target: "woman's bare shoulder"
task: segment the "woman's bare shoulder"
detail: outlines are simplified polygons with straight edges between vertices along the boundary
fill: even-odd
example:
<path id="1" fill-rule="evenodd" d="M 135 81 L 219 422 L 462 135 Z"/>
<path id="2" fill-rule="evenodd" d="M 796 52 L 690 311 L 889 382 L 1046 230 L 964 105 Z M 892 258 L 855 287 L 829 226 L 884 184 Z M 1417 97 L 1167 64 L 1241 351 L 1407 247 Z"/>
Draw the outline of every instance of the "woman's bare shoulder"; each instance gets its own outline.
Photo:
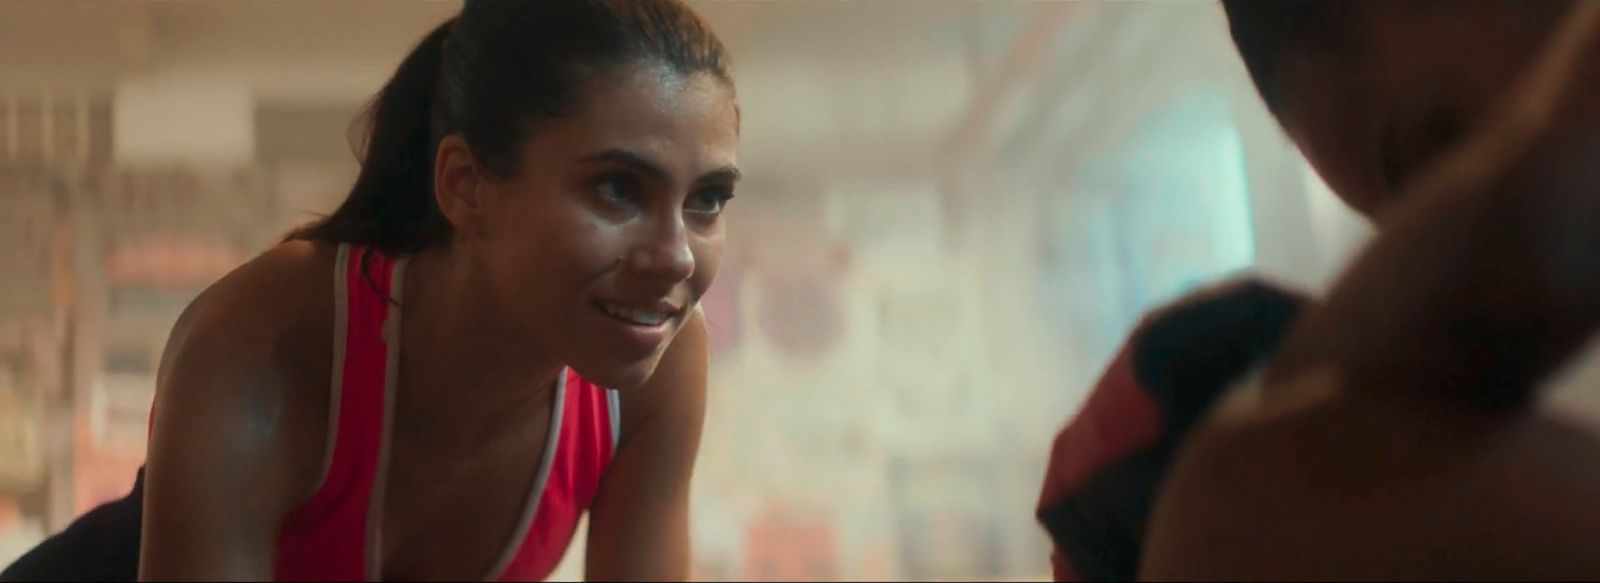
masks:
<path id="1" fill-rule="evenodd" d="M 280 244 L 234 270 L 201 293 L 179 318 L 167 342 L 158 376 L 152 449 L 172 445 L 161 437 L 163 430 L 211 435 L 213 455 L 262 455 L 278 458 L 296 488 L 320 467 L 326 433 L 332 360 L 334 320 L 333 276 L 336 249 L 330 246 L 298 241 Z"/>

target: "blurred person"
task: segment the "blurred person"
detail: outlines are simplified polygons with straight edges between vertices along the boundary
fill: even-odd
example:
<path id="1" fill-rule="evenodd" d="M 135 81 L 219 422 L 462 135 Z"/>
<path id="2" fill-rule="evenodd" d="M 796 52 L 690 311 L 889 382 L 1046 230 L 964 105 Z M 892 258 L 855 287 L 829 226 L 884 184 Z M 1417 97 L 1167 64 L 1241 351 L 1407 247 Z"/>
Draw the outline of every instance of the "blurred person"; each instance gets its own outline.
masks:
<path id="1" fill-rule="evenodd" d="M 688 488 L 703 424 L 707 367 L 706 331 L 697 303 L 714 280 L 723 246 L 721 212 L 736 188 L 739 115 L 726 50 L 706 24 L 678 0 L 467 1 L 459 15 L 435 29 L 406 57 L 370 107 L 361 173 L 341 207 L 211 285 L 178 318 L 160 366 L 147 463 L 129 497 L 96 509 L 10 566 L 6 579 L 185 580 L 544 579 L 562 558 L 581 515 L 589 513 L 586 577 L 601 580 L 683 580 L 689 575 Z"/>
<path id="2" fill-rule="evenodd" d="M 1037 516 L 1055 541 L 1055 579 L 1575 578 L 1600 576 L 1600 542 L 1588 527 L 1600 517 L 1589 497 L 1599 483 L 1600 447 L 1583 427 L 1536 408 L 1538 387 L 1582 346 L 1595 328 L 1600 288 L 1591 256 L 1600 228 L 1590 190 L 1600 185 L 1595 96 L 1600 47 L 1596 6 L 1564 1 L 1224 2 L 1235 43 L 1261 95 L 1290 138 L 1340 198 L 1377 224 L 1379 236 L 1320 303 L 1258 280 L 1228 282 L 1153 313 L 1141 322 L 1075 418 L 1056 438 Z"/>

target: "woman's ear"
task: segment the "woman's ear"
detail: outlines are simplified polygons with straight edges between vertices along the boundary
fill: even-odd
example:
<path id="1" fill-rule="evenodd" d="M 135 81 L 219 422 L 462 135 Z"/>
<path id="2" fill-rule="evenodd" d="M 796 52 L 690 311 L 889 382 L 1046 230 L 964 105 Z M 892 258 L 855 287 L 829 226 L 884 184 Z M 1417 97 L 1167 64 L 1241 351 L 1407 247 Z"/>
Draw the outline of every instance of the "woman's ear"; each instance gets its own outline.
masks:
<path id="1" fill-rule="evenodd" d="M 474 236 L 481 232 L 483 224 L 482 174 L 469 145 L 459 134 L 451 134 L 441 140 L 436 151 L 433 176 L 434 194 L 438 208 L 459 236 Z"/>

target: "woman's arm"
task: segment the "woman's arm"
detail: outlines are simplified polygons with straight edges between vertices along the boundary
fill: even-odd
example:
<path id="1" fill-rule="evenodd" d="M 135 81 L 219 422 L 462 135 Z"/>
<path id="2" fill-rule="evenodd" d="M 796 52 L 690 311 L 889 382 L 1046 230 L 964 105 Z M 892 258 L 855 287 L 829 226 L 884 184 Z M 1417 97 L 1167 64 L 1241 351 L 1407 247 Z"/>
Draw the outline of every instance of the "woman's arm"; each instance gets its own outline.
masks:
<path id="1" fill-rule="evenodd" d="M 690 567 L 689 530 L 689 489 L 705 417 L 708 356 L 704 318 L 698 310 L 693 313 L 667 351 L 653 376 L 644 386 L 623 393 L 621 442 L 591 510 L 586 562 L 586 579 L 603 581 L 628 580 L 684 581 L 688 578 Z"/>
<path id="2" fill-rule="evenodd" d="M 312 399 L 315 389 L 297 381 L 307 376 L 297 360 L 311 348 L 332 344 L 313 332 L 330 326 L 299 326 L 324 312 L 301 304 L 310 302 L 308 288 L 330 289 L 316 284 L 326 278 L 307 277 L 297 264 L 316 263 L 306 245 L 299 249 L 277 250 L 239 269 L 197 299 L 180 319 L 163 354 L 147 461 L 139 574 L 140 580 L 271 580 L 279 524 L 295 503 L 308 496 L 312 474 L 320 470 L 323 431 L 306 431 L 306 427 L 326 427 L 326 398 Z"/>

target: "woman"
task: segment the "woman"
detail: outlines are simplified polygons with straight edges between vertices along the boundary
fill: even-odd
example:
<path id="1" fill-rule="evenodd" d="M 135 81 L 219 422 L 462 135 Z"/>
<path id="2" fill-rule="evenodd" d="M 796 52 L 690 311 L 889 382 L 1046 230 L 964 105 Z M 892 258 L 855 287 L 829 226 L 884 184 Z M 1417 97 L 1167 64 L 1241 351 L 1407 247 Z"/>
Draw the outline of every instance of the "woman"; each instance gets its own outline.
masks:
<path id="1" fill-rule="evenodd" d="M 1057 437 L 1037 516 L 1054 539 L 1057 580 L 1334 579 L 1463 580 L 1594 579 L 1600 572 L 1594 491 L 1600 484 L 1600 442 L 1539 402 L 1551 378 L 1600 326 L 1593 262 L 1595 159 L 1596 113 L 1600 4 L 1568 1 L 1374 2 L 1224 0 L 1223 6 L 1238 53 L 1271 114 L 1343 203 L 1372 220 L 1380 235 L 1323 298 L 1307 298 L 1260 281 L 1229 282 L 1154 313 L 1136 328 L 1072 422 Z"/>
<path id="2" fill-rule="evenodd" d="M 1254 391 L 1231 398 L 1185 440 L 1153 506 L 1140 576 L 1150 580 L 1593 580 L 1600 577 L 1600 439 L 1592 422 L 1546 405 L 1552 389 L 1592 391 L 1562 370 L 1579 357 L 1592 357 L 1594 333 L 1600 328 L 1600 143 L 1600 2 L 1451 2 L 1449 11 L 1425 2 L 1297 4 L 1302 19 L 1260 22 L 1286 43 L 1302 42 L 1311 23 L 1341 43 L 1320 53 L 1297 47 L 1276 86 L 1307 99 L 1290 134 L 1342 195 L 1378 194 L 1354 200 L 1374 213 L 1379 235 L 1357 257 L 1324 299 L 1294 323 Z M 1372 129 L 1407 111 L 1429 113 L 1379 141 Z M 1383 176 L 1400 177 L 1393 189 L 1363 189 Z M 1350 148 L 1365 136 L 1385 147 Z M 1337 68 L 1362 75 L 1317 75 Z"/>
<path id="3" fill-rule="evenodd" d="M 581 513 L 591 513 L 586 576 L 597 579 L 684 579 L 688 576 L 687 498 L 704 413 L 706 362 L 704 322 L 695 306 L 715 277 L 722 246 L 721 211 L 735 189 L 739 116 L 725 50 L 705 24 L 677 0 L 474 1 L 427 36 L 403 62 L 373 103 L 362 170 L 347 200 L 333 213 L 238 269 L 201 294 L 177 321 L 161 363 L 146 472 L 130 499 L 102 509 L 25 557 L 7 575 L 21 578 L 132 577 L 135 569 L 143 579 L 543 579 L 561 559 Z"/>

